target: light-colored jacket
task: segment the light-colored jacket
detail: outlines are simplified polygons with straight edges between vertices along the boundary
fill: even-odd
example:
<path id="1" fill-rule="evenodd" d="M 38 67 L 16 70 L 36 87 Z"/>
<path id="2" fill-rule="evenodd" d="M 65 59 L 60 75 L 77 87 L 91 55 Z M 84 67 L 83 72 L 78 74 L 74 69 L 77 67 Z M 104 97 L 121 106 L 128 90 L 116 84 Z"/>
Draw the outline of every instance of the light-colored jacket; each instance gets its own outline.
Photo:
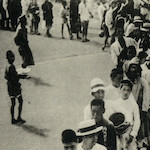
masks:
<path id="1" fill-rule="evenodd" d="M 143 92 L 143 102 L 141 108 L 142 106 L 142 111 L 147 112 L 150 107 L 150 101 L 149 90 L 150 92 L 149 88 L 150 90 L 148 83 L 145 79 L 139 77 L 137 81 L 136 79 L 136 83 L 133 83 L 133 86 L 132 93 L 137 103 L 140 93 L 141 88 Z"/>
<path id="2" fill-rule="evenodd" d="M 81 22 L 86 21 L 88 21 L 90 17 L 90 12 L 89 14 L 90 10 L 90 9 L 87 3 L 86 6 L 82 1 L 79 5 L 79 11 Z"/>
<path id="3" fill-rule="evenodd" d="M 97 10 L 98 14 L 99 21 L 100 25 L 100 28 L 102 26 L 103 16 L 104 18 L 104 13 L 107 9 L 105 5 L 102 3 L 101 2 Z"/>
<path id="4" fill-rule="evenodd" d="M 105 23 L 108 28 L 109 34 L 111 36 L 114 34 L 115 30 L 113 27 L 113 11 L 114 11 L 110 6 L 110 8 L 106 13 L 105 19 Z"/>
<path id="5" fill-rule="evenodd" d="M 111 54 L 112 62 L 115 63 L 113 64 L 117 66 L 118 62 L 118 57 L 123 49 L 122 48 L 117 38 L 116 40 L 111 46 Z M 129 37 L 124 37 L 125 41 L 127 47 L 132 46 L 138 47 L 137 46 L 137 42 L 133 39 Z"/>

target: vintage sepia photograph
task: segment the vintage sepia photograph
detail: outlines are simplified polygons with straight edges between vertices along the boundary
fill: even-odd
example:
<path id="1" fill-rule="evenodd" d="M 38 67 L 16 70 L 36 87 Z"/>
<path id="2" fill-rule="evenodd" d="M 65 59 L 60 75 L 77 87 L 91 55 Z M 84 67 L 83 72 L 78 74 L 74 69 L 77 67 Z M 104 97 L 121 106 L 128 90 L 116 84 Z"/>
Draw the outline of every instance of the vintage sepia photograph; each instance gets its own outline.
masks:
<path id="1" fill-rule="evenodd" d="M 0 0 L 0 150 L 150 150 L 150 0 Z"/>

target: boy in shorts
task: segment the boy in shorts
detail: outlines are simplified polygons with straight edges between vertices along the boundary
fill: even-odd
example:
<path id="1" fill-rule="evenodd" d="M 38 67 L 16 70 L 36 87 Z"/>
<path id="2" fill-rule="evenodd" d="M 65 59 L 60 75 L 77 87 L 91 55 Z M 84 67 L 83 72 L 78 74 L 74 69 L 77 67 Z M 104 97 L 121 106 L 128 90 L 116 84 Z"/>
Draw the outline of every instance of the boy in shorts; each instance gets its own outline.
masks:
<path id="1" fill-rule="evenodd" d="M 66 1 L 62 1 L 62 6 L 60 10 L 61 23 L 62 25 L 61 29 L 62 39 L 66 38 L 64 36 L 64 25 L 66 24 L 70 38 L 71 41 L 73 37 L 71 32 L 68 20 L 69 12 L 68 8 L 67 7 L 67 2 Z"/>
<path id="2" fill-rule="evenodd" d="M 21 118 L 21 117 L 23 102 L 21 91 L 21 84 L 19 82 L 19 77 L 17 73 L 16 69 L 13 63 L 15 59 L 15 57 L 12 51 L 10 50 L 9 49 L 6 53 L 6 57 L 8 61 L 8 66 L 6 67 L 5 74 L 5 78 L 7 81 L 8 93 L 10 97 L 11 101 L 11 106 L 10 110 L 11 114 L 11 123 L 14 124 L 21 123 L 25 123 L 26 121 Z M 18 117 L 16 121 L 14 114 L 16 101 L 16 100 L 17 97 L 19 103 L 18 112 Z"/>

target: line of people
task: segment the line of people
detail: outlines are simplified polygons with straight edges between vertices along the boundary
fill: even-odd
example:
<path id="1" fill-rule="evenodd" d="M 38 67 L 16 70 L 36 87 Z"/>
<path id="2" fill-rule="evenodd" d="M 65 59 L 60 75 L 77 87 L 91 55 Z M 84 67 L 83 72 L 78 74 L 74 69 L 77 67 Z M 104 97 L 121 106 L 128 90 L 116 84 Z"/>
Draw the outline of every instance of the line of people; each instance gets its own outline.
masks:
<path id="1" fill-rule="evenodd" d="M 105 40 L 104 45 L 102 49 L 104 50 L 106 46 L 110 45 L 114 42 L 117 35 L 117 30 L 118 28 L 122 28 L 123 29 L 126 36 L 129 36 L 134 27 L 132 24 L 132 23 L 137 27 L 139 27 L 139 25 L 137 25 L 139 22 L 139 20 L 142 20 L 144 24 L 145 23 L 150 21 L 150 1 L 148 0 L 112 0 L 108 2 L 103 0 L 101 0 L 98 4 L 98 16 L 100 24 L 100 32 L 99 36 L 101 37 L 105 37 Z M 140 17 L 140 19 L 138 18 L 136 17 Z M 109 40 L 110 38 L 110 42 Z"/>
<path id="2" fill-rule="evenodd" d="M 111 70 L 110 79 L 111 77 L 111 83 L 106 88 L 103 81 L 99 78 L 94 78 L 91 82 L 91 94 L 94 98 L 85 108 L 83 112 L 83 121 L 78 124 L 78 129 L 76 133 L 70 129 L 64 130 L 62 133 L 62 141 L 65 150 L 69 147 L 72 150 L 88 150 L 96 150 L 100 149 L 117 150 L 150 150 L 150 96 L 149 92 L 150 88 L 150 55 L 149 51 L 150 47 L 150 21 L 149 17 L 150 5 L 149 1 L 145 2 L 137 3 L 134 1 L 129 0 L 123 1 L 112 0 L 109 4 L 102 0 L 99 12 L 101 21 L 101 25 L 100 28 L 101 32 L 99 36 L 101 37 L 105 36 L 105 41 L 103 51 L 108 43 L 108 39 L 110 36 L 110 50 L 112 61 L 114 64 L 115 68 Z M 73 141 L 68 141 L 71 136 L 75 137 Z"/>
<path id="3" fill-rule="evenodd" d="M 4 1 L 0 1 L 0 13 L 1 17 L 0 22 L 0 28 L 5 29 L 11 30 L 15 31 L 17 28 L 19 17 L 25 15 L 28 21 L 28 25 L 30 30 L 29 33 L 34 34 L 40 35 L 39 30 L 39 24 L 41 21 L 42 29 L 46 31 L 45 32 L 45 36 L 50 37 L 52 37 L 50 30 L 53 24 L 53 4 L 49 1 L 51 0 L 45 0 L 45 1 L 40 7 L 38 1 L 36 0 L 31 0 L 30 2 L 27 0 L 10 0 L 12 1 L 6 0 L 2 0 Z M 91 3 L 86 0 L 72 0 L 68 3 L 67 1 L 63 0 L 62 1 L 62 6 L 60 7 L 60 11 L 59 15 L 61 27 L 61 33 L 63 40 L 64 38 L 64 25 L 66 25 L 69 33 L 70 39 L 73 39 L 73 34 L 76 34 L 77 39 L 81 39 L 82 38 L 82 42 L 87 42 L 90 40 L 87 38 L 88 30 L 88 26 L 90 17 L 93 17 L 92 13 L 92 9 L 90 5 Z M 82 37 L 80 37 L 79 34 L 82 33 Z M 41 18 L 41 12 L 43 16 Z"/>
<path id="4" fill-rule="evenodd" d="M 128 66 L 128 70 L 125 78 L 123 69 L 117 68 L 112 69 L 110 74 L 111 82 L 106 88 L 103 81 L 99 78 L 94 78 L 91 82 L 91 94 L 94 98 L 85 108 L 83 112 L 83 121 L 78 124 L 78 129 L 76 133 L 70 129 L 64 130 L 62 133 L 62 142 L 64 146 L 64 150 L 70 149 L 73 150 L 88 150 L 96 150 L 100 149 L 107 150 L 134 150 L 139 149 L 148 150 L 150 147 L 150 142 L 149 138 L 150 134 L 149 116 L 150 106 L 149 86 L 146 80 L 139 76 L 142 70 L 138 70 L 139 65 L 132 60 Z M 132 79 L 137 80 L 134 83 Z"/>
<path id="5" fill-rule="evenodd" d="M 102 0 L 98 0 L 98 15 L 100 26 L 100 32 L 99 37 L 105 37 L 104 45 L 102 49 L 104 50 L 107 45 L 111 45 L 114 42 L 117 35 L 117 29 L 123 27 L 127 35 L 129 34 L 127 30 L 128 25 L 132 23 L 135 16 L 141 16 L 142 20 L 145 22 L 150 20 L 150 4 L 149 0 L 138 0 L 138 2 L 134 0 L 106 0 L 108 1 Z M 1 19 L 0 24 L 1 28 L 11 29 L 16 30 L 18 19 L 20 15 L 26 15 L 29 19 L 30 33 L 39 35 L 39 24 L 41 21 L 42 27 L 45 31 L 45 36 L 52 37 L 50 30 L 52 26 L 53 22 L 53 4 L 49 0 L 45 0 L 45 2 L 40 7 L 36 0 L 32 0 L 29 2 L 26 0 L 14 0 L 10 1 L 8 0 L 4 0 L 0 2 L 0 9 Z M 93 0 L 72 0 L 68 3 L 64 0 L 62 2 L 62 6 L 60 9 L 61 30 L 62 38 L 64 38 L 63 30 L 66 23 L 69 35 L 71 40 L 73 37 L 73 33 L 77 34 L 77 39 L 80 39 L 79 33 L 82 33 L 82 42 L 86 42 L 90 40 L 87 38 L 88 32 L 88 28 L 90 17 L 93 17 L 92 11 L 94 3 Z M 43 13 L 43 17 L 41 19 L 40 13 Z M 111 42 L 107 42 L 110 36 Z M 11 23 L 11 27 L 10 25 L 9 21 Z"/>

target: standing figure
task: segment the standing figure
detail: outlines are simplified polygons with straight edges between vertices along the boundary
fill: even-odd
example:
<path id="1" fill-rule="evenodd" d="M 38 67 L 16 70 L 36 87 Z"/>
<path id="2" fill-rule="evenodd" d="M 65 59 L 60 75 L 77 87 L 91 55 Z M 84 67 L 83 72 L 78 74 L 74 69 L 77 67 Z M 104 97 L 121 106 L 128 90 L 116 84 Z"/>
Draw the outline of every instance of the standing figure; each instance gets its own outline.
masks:
<path id="1" fill-rule="evenodd" d="M 99 99 L 95 99 L 91 101 L 91 105 L 92 119 L 94 119 L 96 123 L 97 128 L 98 127 L 102 126 L 103 128 L 102 130 L 98 132 L 98 138 L 97 143 L 98 143 L 105 146 L 107 149 L 108 150 L 116 150 L 116 133 L 115 129 L 113 125 L 109 120 L 108 122 L 105 118 L 104 120 L 105 105 L 105 102 L 103 100 Z"/>
<path id="2" fill-rule="evenodd" d="M 22 12 L 21 0 L 8 0 L 8 5 L 7 6 L 9 17 L 11 21 L 11 26 L 13 31 L 15 31 L 17 27 L 18 21 L 18 19 Z"/>
<path id="3" fill-rule="evenodd" d="M 79 0 L 71 0 L 70 3 L 70 19 L 71 31 L 72 33 L 76 33 L 77 35 L 77 39 L 81 39 L 79 35 L 79 33 L 81 30 L 81 26 L 79 14 L 79 7 L 78 9 L 79 5 Z"/>
<path id="4" fill-rule="evenodd" d="M 4 28 L 7 30 L 11 30 L 10 25 L 10 20 L 8 10 L 8 0 L 3 0 L 3 6 L 4 10 L 3 15 L 2 14 Z"/>
<path id="5" fill-rule="evenodd" d="M 89 7 L 87 3 L 87 0 L 82 0 L 82 1 L 79 5 L 79 11 L 82 27 L 82 31 L 83 29 L 82 34 L 82 42 L 87 42 L 90 40 L 88 39 L 87 38 L 88 30 L 89 18 L 90 16 L 93 17 L 90 11 Z"/>
<path id="6" fill-rule="evenodd" d="M 3 24 L 5 24 L 6 16 L 6 12 L 3 6 L 3 2 L 4 4 L 3 0 L 0 0 L 0 28 L 4 29 L 5 25 Z"/>
<path id="7" fill-rule="evenodd" d="M 116 32 L 117 37 L 116 38 L 115 42 L 112 44 L 110 48 L 111 48 L 111 55 L 112 61 L 114 64 L 115 65 L 118 67 L 122 68 L 122 64 L 123 65 L 126 58 L 124 57 L 126 57 L 127 47 L 131 46 L 135 46 L 135 47 L 137 46 L 137 42 L 133 39 L 129 37 L 125 37 L 124 34 L 124 30 L 122 28 L 118 28 Z"/>
<path id="8" fill-rule="evenodd" d="M 23 70 L 25 70 L 26 67 L 30 65 L 34 65 L 34 61 L 32 53 L 28 44 L 27 31 L 26 25 L 27 23 L 26 18 L 27 17 L 24 16 L 20 17 L 20 21 L 19 25 L 17 29 L 16 35 L 14 39 L 17 46 L 19 46 L 19 52 L 22 57 L 23 62 L 22 65 Z"/>
<path id="9" fill-rule="evenodd" d="M 132 92 L 135 99 L 139 107 L 140 113 L 141 124 L 140 129 L 138 133 L 137 139 L 138 141 L 138 147 L 140 148 L 146 145 L 145 140 L 149 142 L 147 143 L 150 143 L 149 138 L 150 134 L 149 123 L 148 117 L 148 113 L 150 109 L 150 105 L 149 90 L 149 86 L 147 81 L 141 77 L 141 70 L 142 70 L 139 64 L 139 60 L 135 57 L 130 61 L 128 66 L 128 70 L 126 74 L 128 79 L 130 80 L 133 85 L 133 87 Z"/>
<path id="10" fill-rule="evenodd" d="M 115 69 L 112 69 L 110 74 L 111 82 L 105 89 L 105 99 L 108 99 L 114 101 L 120 97 L 120 84 L 123 79 L 123 70 L 118 68 L 113 68 Z"/>
<path id="11" fill-rule="evenodd" d="M 5 73 L 5 78 L 7 81 L 8 93 L 11 100 L 11 106 L 10 110 L 11 114 L 11 122 L 12 124 L 21 123 L 25 123 L 25 119 L 24 121 L 21 117 L 22 112 L 23 100 L 21 92 L 21 84 L 19 83 L 19 79 L 18 75 L 16 71 L 16 69 L 13 63 L 14 63 L 15 57 L 12 51 L 10 50 L 8 50 L 6 54 L 6 59 L 7 57 L 8 63 L 9 64 L 6 68 Z M 16 99 L 17 98 L 19 103 L 18 112 L 18 118 L 16 121 L 15 118 L 14 113 L 15 109 Z"/>
<path id="12" fill-rule="evenodd" d="M 42 4 L 43 16 L 43 20 L 45 20 L 46 24 L 46 36 L 51 37 L 53 36 L 51 35 L 49 30 L 51 29 L 53 22 L 53 13 L 52 9 L 53 7 L 52 3 L 47 0 L 44 0 L 46 1 Z"/>
<path id="13" fill-rule="evenodd" d="M 123 150 L 121 149 L 130 150 L 137 149 L 136 138 L 137 137 L 140 126 L 140 118 L 139 107 L 134 98 L 131 98 L 130 93 L 131 95 L 132 89 L 132 83 L 128 80 L 123 80 L 121 83 L 120 90 L 121 94 L 119 99 L 116 100 L 116 104 L 117 108 L 121 109 L 121 108 L 127 111 L 128 111 L 129 115 L 128 114 L 129 128 L 121 134 L 118 134 L 118 150 Z M 126 124 L 125 122 L 124 125 Z"/>
<path id="14" fill-rule="evenodd" d="M 72 39 L 72 35 L 69 24 L 68 20 L 69 12 L 67 5 L 67 2 L 66 1 L 62 1 L 62 6 L 60 10 L 61 24 L 62 25 L 61 30 L 62 37 L 64 40 L 64 33 L 63 35 L 64 28 L 64 24 L 66 24 L 68 30 L 69 36 L 70 34 L 70 39 Z"/>
<path id="15" fill-rule="evenodd" d="M 39 34 L 38 30 L 40 19 L 39 12 L 40 14 L 38 3 L 37 5 L 37 0 L 32 0 L 32 1 L 29 5 L 28 10 L 31 15 L 30 20 L 31 18 L 31 21 L 30 32 L 35 34 L 40 35 L 40 32 Z"/>
<path id="16" fill-rule="evenodd" d="M 112 41 L 112 38 L 115 32 L 114 23 L 114 18 L 115 20 L 114 13 L 117 8 L 117 1 L 112 1 L 114 0 L 110 1 L 110 7 L 108 11 L 106 12 L 105 19 L 105 24 L 104 28 L 105 36 L 105 43 L 103 49 L 104 50 L 108 41 L 109 36 L 110 37 Z"/>
<path id="17" fill-rule="evenodd" d="M 98 2 L 98 7 L 97 11 L 99 20 L 100 28 L 100 35 L 99 35 L 101 38 L 102 34 L 104 34 L 102 28 L 103 30 L 103 25 L 105 18 L 106 11 L 108 10 L 108 9 L 105 3 L 106 3 L 105 0 L 100 0 L 102 1 Z"/>

